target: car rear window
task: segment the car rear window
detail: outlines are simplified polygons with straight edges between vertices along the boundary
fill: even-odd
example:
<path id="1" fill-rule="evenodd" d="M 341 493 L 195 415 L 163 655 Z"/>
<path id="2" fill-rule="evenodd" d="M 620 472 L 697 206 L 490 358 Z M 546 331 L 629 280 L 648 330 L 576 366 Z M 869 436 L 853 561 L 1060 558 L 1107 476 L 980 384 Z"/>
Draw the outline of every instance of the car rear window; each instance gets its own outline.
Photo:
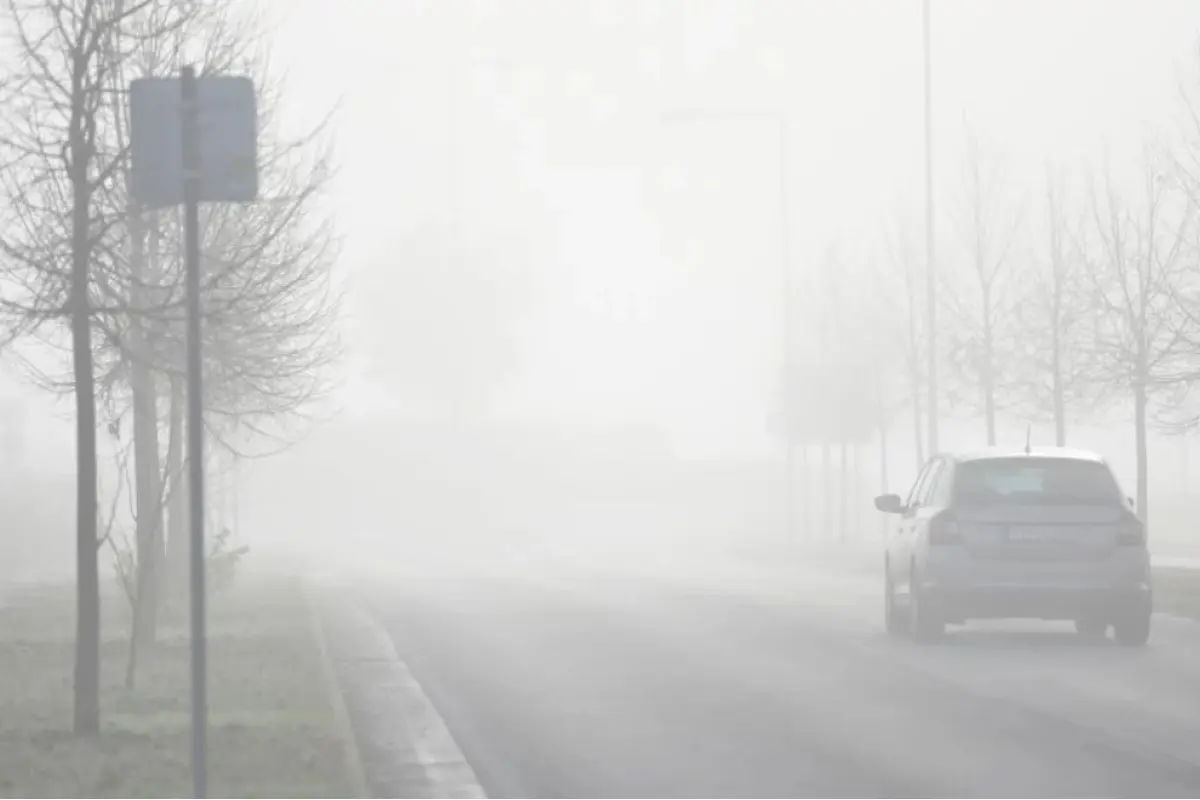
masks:
<path id="1" fill-rule="evenodd" d="M 1120 489 L 1108 467 L 1102 463 L 1079 459 L 1032 457 L 1011 457 L 1007 458 L 981 459 L 960 463 L 955 471 L 954 500 L 958 502 L 991 504 L 1121 504 L 1122 500 Z"/>

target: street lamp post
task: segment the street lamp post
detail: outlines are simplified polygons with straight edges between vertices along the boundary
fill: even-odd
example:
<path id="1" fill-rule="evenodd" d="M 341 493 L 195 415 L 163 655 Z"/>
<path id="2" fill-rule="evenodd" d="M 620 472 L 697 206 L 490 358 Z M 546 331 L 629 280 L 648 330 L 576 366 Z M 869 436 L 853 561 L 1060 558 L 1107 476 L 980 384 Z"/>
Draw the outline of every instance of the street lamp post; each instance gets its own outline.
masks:
<path id="1" fill-rule="evenodd" d="M 925 195 L 926 205 L 926 260 L 927 318 L 928 426 L 929 452 L 931 457 L 937 454 L 939 449 L 939 425 L 936 328 L 937 312 L 937 280 L 936 276 L 932 130 L 932 69 L 931 46 L 931 0 L 923 0 L 924 102 Z"/>
<path id="2" fill-rule="evenodd" d="M 789 186 L 788 127 L 786 114 L 775 111 L 719 111 L 686 109 L 669 112 L 662 117 L 668 122 L 695 122 L 707 120 L 758 121 L 771 122 L 776 127 L 778 143 L 778 188 L 780 228 L 782 347 L 781 380 L 785 449 L 785 537 L 790 539 L 795 531 L 796 513 L 794 495 L 796 473 L 795 426 L 793 399 L 794 364 L 793 359 L 793 293 L 791 223 L 792 218 Z"/>

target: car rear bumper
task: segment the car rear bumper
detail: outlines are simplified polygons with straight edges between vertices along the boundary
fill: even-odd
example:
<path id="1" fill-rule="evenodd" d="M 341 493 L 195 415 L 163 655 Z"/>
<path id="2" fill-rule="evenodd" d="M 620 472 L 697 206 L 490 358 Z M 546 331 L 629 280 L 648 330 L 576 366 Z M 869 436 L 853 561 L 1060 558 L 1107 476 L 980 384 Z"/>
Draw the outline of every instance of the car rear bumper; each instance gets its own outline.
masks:
<path id="1" fill-rule="evenodd" d="M 1011 585 L 985 585 L 963 586 L 929 585 L 922 588 L 922 601 L 928 604 L 928 608 L 947 620 L 1022 618 L 1053 620 L 1069 620 L 1090 617 L 1114 618 L 1132 614 L 1149 613 L 1152 608 L 1152 590 L 1148 582 L 1131 586 L 1111 587 L 1070 587 Z"/>

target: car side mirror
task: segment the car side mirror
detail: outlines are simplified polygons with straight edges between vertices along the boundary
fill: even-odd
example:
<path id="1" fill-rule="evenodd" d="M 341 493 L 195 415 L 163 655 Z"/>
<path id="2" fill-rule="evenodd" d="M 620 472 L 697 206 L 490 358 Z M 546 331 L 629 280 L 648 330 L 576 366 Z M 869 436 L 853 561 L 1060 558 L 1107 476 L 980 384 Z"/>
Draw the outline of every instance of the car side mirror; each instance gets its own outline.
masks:
<path id="1" fill-rule="evenodd" d="M 899 495 L 893 494 L 885 494 L 875 497 L 874 502 L 875 508 L 879 511 L 885 513 L 898 514 L 904 512 L 904 505 L 902 500 Z"/>

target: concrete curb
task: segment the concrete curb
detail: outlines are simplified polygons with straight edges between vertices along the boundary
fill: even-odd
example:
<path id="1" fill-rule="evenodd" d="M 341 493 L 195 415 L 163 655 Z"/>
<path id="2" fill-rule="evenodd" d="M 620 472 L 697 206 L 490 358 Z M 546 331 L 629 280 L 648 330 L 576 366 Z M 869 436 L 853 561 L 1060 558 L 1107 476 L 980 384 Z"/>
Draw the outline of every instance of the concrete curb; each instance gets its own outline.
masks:
<path id="1" fill-rule="evenodd" d="M 486 798 L 477 777 L 441 717 L 395 649 L 389 635 L 362 604 L 353 598 L 353 590 L 336 584 L 316 587 L 316 606 L 326 638 L 330 662 L 345 703 L 370 796 L 379 797 L 444 798 Z"/>
<path id="2" fill-rule="evenodd" d="M 336 674 L 336 669 L 331 658 L 323 624 L 321 622 L 313 588 L 308 581 L 303 581 L 303 589 L 313 636 L 318 648 L 326 691 L 333 710 L 335 727 L 339 739 L 343 744 L 346 766 L 355 799 L 371 797 L 361 756 L 342 690 Z"/>

